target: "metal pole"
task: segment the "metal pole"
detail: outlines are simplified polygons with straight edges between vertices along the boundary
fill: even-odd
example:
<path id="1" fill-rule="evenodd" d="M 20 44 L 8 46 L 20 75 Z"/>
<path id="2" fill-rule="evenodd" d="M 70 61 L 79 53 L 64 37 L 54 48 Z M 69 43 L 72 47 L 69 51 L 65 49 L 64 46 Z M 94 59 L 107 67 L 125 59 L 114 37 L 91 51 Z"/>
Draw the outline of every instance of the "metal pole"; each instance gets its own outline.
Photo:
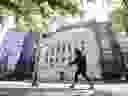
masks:
<path id="1" fill-rule="evenodd" d="M 40 38 L 39 41 L 38 39 L 36 43 L 35 41 L 36 46 L 34 54 L 35 55 L 33 59 L 34 59 L 35 62 L 33 63 L 35 63 L 34 66 L 33 79 L 34 79 L 32 83 L 32 86 L 34 86 L 38 87 L 39 79 L 39 71 L 38 73 L 39 69 L 38 71 L 39 65 L 38 66 L 39 62 L 40 50 Z M 33 49 L 33 51 L 34 51 L 34 50 Z"/>

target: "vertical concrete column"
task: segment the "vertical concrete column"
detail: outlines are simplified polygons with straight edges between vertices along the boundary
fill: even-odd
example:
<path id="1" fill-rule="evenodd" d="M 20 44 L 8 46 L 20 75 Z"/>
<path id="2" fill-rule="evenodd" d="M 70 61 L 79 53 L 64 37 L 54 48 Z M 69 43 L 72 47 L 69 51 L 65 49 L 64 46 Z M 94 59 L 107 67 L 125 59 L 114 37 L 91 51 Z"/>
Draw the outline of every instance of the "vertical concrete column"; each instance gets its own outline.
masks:
<path id="1" fill-rule="evenodd" d="M 95 32 L 91 31 L 93 32 L 88 32 L 90 36 L 90 39 L 88 41 L 88 58 L 87 56 L 88 60 L 88 71 L 90 76 L 91 74 L 89 73 L 93 73 L 93 75 L 96 75 L 94 76 L 99 77 L 101 72 L 99 64 L 98 60 L 99 61 L 100 54 L 100 50 L 98 45 L 95 39 Z"/>
<path id="2" fill-rule="evenodd" d="M 107 10 L 104 5 L 105 5 L 104 2 L 105 4 L 105 0 L 96 0 L 96 9 L 98 10 L 96 16 L 96 21 L 99 22 L 103 22 L 107 20 L 108 19 L 107 16 Z"/>
<path id="3" fill-rule="evenodd" d="M 50 17 L 49 16 L 48 25 L 48 32 L 56 32 L 56 29 L 57 25 L 55 21 L 56 21 L 56 17 L 54 16 Z"/>
<path id="4" fill-rule="evenodd" d="M 103 8 L 104 0 L 96 0 L 96 4 L 97 8 Z"/>
<path id="5" fill-rule="evenodd" d="M 89 8 L 87 7 L 88 3 L 87 5 L 88 1 L 89 0 L 81 0 L 81 8 L 85 9 Z"/>

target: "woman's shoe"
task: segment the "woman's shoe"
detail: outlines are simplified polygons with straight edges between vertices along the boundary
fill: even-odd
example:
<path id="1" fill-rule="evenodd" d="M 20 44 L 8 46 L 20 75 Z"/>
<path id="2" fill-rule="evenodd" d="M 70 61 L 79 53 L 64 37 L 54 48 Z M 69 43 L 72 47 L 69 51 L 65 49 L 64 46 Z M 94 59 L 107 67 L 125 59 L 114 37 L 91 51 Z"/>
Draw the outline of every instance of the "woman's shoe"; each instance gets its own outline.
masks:
<path id="1" fill-rule="evenodd" d="M 74 88 L 74 84 L 73 83 L 70 87 L 70 88 Z"/>
<path id="2" fill-rule="evenodd" d="M 32 87 L 35 87 L 33 86 L 38 87 L 39 86 L 39 82 L 37 81 L 33 81 L 32 83 Z"/>
<path id="3" fill-rule="evenodd" d="M 93 90 L 94 88 L 94 86 L 91 86 L 87 89 Z"/>

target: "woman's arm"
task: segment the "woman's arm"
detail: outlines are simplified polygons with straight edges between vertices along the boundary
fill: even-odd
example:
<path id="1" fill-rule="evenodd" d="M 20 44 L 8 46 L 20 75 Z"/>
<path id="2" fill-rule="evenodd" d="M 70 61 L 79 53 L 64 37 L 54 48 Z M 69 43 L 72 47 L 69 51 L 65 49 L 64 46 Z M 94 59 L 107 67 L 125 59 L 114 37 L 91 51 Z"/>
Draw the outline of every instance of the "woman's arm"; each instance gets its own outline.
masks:
<path id="1" fill-rule="evenodd" d="M 75 61 L 69 62 L 69 65 L 76 64 L 78 63 L 79 59 L 78 57 L 73 60 Z"/>

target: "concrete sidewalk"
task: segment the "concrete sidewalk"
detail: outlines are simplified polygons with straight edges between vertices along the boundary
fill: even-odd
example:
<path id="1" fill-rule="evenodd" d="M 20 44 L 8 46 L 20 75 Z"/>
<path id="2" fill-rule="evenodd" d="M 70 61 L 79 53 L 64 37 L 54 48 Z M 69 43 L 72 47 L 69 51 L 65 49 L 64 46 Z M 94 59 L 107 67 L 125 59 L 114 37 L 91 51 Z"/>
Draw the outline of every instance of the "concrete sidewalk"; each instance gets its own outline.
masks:
<path id="1" fill-rule="evenodd" d="M 96 96 L 105 96 L 103 95 L 108 96 L 127 96 L 128 92 L 127 90 L 128 88 L 128 84 L 126 83 L 121 84 L 123 83 L 118 84 L 120 83 L 112 84 L 96 84 L 94 85 L 95 89 L 96 90 L 89 90 L 89 91 L 85 88 L 88 88 L 89 85 L 87 84 L 77 84 L 76 87 L 79 88 L 79 89 L 74 90 L 70 88 L 68 88 L 68 85 L 70 85 L 70 84 L 66 84 L 67 86 L 66 88 L 64 83 L 41 83 L 38 88 L 31 87 L 31 83 L 26 82 L 22 83 L 24 82 L 0 82 L 0 89 L 2 89 L 2 88 L 8 92 L 8 88 L 10 91 L 12 88 L 13 94 L 12 96 L 16 96 L 14 95 L 15 91 L 14 90 L 16 89 L 20 91 L 18 92 L 23 92 L 24 96 L 41 96 L 39 95 L 44 96 L 66 96 L 64 95 L 69 96 L 77 95 L 84 96 L 90 96 L 90 94 L 94 93 L 95 95 Z M 82 88 L 84 89 L 81 90 L 81 88 Z M 22 91 L 25 90 L 27 91 Z M 11 91 L 9 92 L 12 93 Z M 9 86 L 10 85 L 12 86 Z"/>

